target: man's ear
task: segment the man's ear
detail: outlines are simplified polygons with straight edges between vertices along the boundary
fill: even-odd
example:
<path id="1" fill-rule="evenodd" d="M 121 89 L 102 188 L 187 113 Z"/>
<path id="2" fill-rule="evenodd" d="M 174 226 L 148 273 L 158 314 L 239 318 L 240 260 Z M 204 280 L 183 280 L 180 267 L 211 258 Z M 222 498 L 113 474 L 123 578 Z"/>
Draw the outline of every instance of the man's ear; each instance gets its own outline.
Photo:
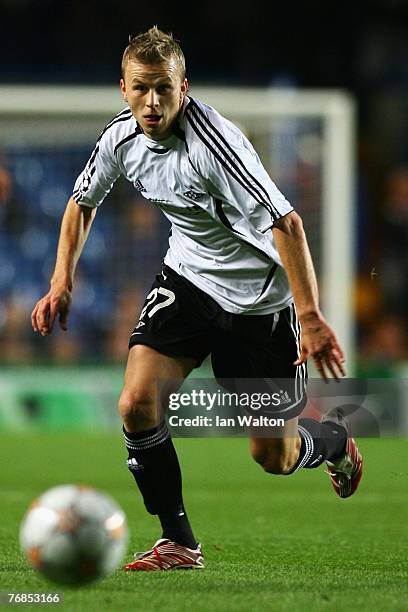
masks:
<path id="1" fill-rule="evenodd" d="M 180 98 L 182 102 L 184 98 L 187 93 L 189 86 L 188 80 L 185 78 L 181 86 L 180 95 L 181 93 Z"/>
<path id="2" fill-rule="evenodd" d="M 125 83 L 123 78 L 121 78 L 120 81 L 120 88 L 124 99 L 127 103 L 127 97 Z"/>

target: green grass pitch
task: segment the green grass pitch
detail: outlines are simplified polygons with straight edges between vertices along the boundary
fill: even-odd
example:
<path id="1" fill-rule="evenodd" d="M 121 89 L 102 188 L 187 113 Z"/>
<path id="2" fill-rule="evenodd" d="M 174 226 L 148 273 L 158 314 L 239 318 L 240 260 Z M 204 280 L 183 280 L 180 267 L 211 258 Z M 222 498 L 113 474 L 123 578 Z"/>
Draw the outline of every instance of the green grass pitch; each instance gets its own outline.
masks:
<path id="1" fill-rule="evenodd" d="M 19 550 L 18 541 L 19 524 L 29 502 L 50 486 L 68 482 L 82 482 L 101 488 L 116 498 L 126 511 L 131 531 L 130 552 L 149 547 L 160 534 L 156 520 L 145 512 L 132 478 L 125 466 L 125 453 L 119 434 L 64 433 L 0 434 L 1 487 L 0 557 L 1 567 L 0 590 L 27 592 L 64 592 L 64 603 L 57 609 L 76 610 L 210 611 L 261 610 L 315 611 L 370 610 L 392 612 L 408 609 L 407 554 L 408 447 L 406 440 L 362 440 L 359 444 L 365 459 L 365 473 L 359 490 L 353 498 L 341 500 L 335 495 L 323 468 L 307 470 L 287 478 L 265 474 L 249 457 L 245 439 L 193 439 L 176 441 L 183 470 L 186 506 L 196 533 L 203 545 L 207 569 L 200 571 L 139 574 L 125 574 L 120 569 L 110 578 L 85 588 L 69 589 L 50 585 L 28 567 Z M 55 606 L 33 606 L 43 609 Z"/>

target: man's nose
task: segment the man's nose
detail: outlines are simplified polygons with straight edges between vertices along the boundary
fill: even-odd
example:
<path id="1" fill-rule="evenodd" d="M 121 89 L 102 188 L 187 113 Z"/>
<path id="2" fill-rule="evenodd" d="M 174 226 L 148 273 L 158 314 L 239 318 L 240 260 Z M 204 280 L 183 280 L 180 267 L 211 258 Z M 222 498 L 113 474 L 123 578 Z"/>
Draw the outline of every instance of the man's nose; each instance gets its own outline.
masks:
<path id="1" fill-rule="evenodd" d="M 150 90 L 148 94 L 147 105 L 147 106 L 152 107 L 154 107 L 158 105 L 158 98 L 157 94 L 155 90 Z"/>

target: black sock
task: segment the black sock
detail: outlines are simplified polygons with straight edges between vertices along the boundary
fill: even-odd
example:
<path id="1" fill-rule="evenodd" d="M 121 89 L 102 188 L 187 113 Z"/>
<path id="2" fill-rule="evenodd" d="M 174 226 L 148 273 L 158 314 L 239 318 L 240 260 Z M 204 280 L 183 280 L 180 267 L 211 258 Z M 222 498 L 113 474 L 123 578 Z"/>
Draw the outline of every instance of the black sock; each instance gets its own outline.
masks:
<path id="1" fill-rule="evenodd" d="M 146 508 L 150 514 L 158 515 L 163 529 L 162 537 L 167 538 L 184 546 L 195 549 L 197 545 L 184 508 L 182 496 L 182 481 L 180 467 L 175 449 L 165 422 L 157 427 L 150 430 L 134 434 L 124 431 L 125 444 L 128 450 L 128 468 L 132 473 L 143 497 Z"/>
<path id="2" fill-rule="evenodd" d="M 298 428 L 301 439 L 301 447 L 298 460 L 288 474 L 291 474 L 301 468 L 315 468 L 321 465 L 325 461 L 333 462 L 343 454 L 345 450 L 347 439 L 347 432 L 345 428 L 336 423 L 328 421 L 321 423 L 313 419 L 305 418 L 299 420 L 299 424 Z"/>

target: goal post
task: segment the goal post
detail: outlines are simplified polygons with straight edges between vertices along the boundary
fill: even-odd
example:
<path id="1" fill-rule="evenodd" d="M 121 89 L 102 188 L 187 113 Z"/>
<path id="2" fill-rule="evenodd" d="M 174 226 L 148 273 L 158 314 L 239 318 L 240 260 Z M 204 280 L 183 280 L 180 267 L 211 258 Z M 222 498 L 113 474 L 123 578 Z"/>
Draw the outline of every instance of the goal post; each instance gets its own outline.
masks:
<path id="1" fill-rule="evenodd" d="M 352 375 L 355 354 L 352 294 L 354 281 L 355 229 L 353 206 L 355 183 L 355 105 L 352 97 L 343 91 L 278 90 L 261 88 L 197 87 L 191 88 L 191 95 L 213 106 L 222 114 L 239 125 L 250 138 L 274 181 L 300 213 L 304 221 L 317 271 L 324 313 L 336 332 L 345 351 L 349 365 L 347 374 Z M 16 160 L 21 152 L 44 148 L 58 155 L 65 150 L 65 157 L 69 156 L 72 148 L 80 146 L 91 151 L 97 137 L 104 126 L 124 105 L 119 89 L 112 87 L 57 86 L 35 86 L 14 85 L 0 87 L 0 150 L 7 159 Z M 73 182 L 80 167 L 72 171 Z"/>

